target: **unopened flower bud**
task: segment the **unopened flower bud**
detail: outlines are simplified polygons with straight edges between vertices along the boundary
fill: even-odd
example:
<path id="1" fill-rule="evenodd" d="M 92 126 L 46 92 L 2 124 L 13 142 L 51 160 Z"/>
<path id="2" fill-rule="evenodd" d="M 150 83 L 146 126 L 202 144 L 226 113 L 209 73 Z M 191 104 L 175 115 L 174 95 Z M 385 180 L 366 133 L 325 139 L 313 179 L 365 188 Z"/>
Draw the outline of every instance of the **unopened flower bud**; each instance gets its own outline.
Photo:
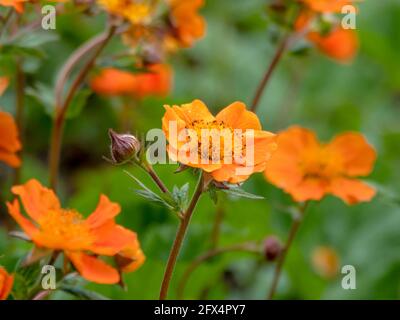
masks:
<path id="1" fill-rule="evenodd" d="M 109 129 L 109 134 L 111 141 L 110 152 L 111 150 L 111 156 L 114 163 L 119 164 L 126 162 L 138 153 L 141 147 L 139 140 L 134 136 L 130 134 L 119 134 L 115 132 L 111 129 Z"/>
<path id="2" fill-rule="evenodd" d="M 273 261 L 277 259 L 280 255 L 282 253 L 283 249 L 282 245 L 279 239 L 275 236 L 269 236 L 265 239 L 264 244 L 264 254 L 267 261 Z"/>

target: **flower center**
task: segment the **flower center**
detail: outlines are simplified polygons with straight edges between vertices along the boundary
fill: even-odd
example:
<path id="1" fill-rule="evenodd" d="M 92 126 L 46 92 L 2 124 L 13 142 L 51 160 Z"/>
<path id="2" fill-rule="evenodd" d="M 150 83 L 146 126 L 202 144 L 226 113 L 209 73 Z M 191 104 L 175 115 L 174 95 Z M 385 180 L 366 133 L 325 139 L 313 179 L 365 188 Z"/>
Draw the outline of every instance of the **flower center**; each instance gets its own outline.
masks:
<path id="1" fill-rule="evenodd" d="M 340 175 L 341 171 L 341 164 L 339 160 L 332 153 L 332 152 L 325 147 L 321 147 L 317 149 L 306 153 L 301 164 L 304 174 L 305 178 L 311 178 L 325 180 L 329 180 L 334 177 Z"/>
<path id="2" fill-rule="evenodd" d="M 232 163 L 232 160 L 235 154 L 240 157 L 242 156 L 245 146 L 242 132 L 234 130 L 223 122 L 215 120 L 212 121 L 196 120 L 186 126 L 186 129 L 190 131 L 188 140 L 194 144 L 190 148 L 196 148 L 200 161 L 205 161 L 201 163 Z M 194 137 L 190 135 L 194 133 Z"/>
<path id="3" fill-rule="evenodd" d="M 49 247 L 64 249 L 68 248 L 71 249 L 76 249 L 76 246 L 82 247 L 91 242 L 92 238 L 90 231 L 83 217 L 77 212 L 73 210 L 66 210 L 63 209 L 55 211 L 50 211 L 43 215 L 38 221 L 42 236 L 46 238 Z"/>

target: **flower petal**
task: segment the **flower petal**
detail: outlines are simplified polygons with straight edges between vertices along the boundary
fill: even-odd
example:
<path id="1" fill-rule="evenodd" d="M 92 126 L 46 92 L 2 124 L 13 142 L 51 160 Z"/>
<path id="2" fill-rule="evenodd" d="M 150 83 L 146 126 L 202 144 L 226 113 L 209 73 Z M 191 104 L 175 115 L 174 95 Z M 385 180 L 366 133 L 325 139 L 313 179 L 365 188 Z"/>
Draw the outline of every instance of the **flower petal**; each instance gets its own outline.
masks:
<path id="1" fill-rule="evenodd" d="M 42 186 L 37 180 L 33 179 L 22 185 L 12 187 L 12 191 L 15 195 L 19 195 L 22 203 L 27 213 L 33 220 L 38 221 L 38 220 L 42 214 L 45 214 L 49 211 L 56 211 L 60 209 L 60 205 L 59 201 L 57 197 L 52 190 Z"/>
<path id="2" fill-rule="evenodd" d="M 2 267 L 0 267 L 0 300 L 5 300 L 8 296 L 11 291 L 13 284 L 14 280 L 14 278 L 13 276 L 8 274 L 6 270 Z"/>
<path id="3" fill-rule="evenodd" d="M 103 284 L 114 284 L 120 282 L 120 277 L 118 271 L 112 267 L 101 260 L 93 256 L 88 255 L 81 252 L 74 252 L 68 251 L 66 254 L 80 274 L 86 279 L 93 282 Z"/>
<path id="4" fill-rule="evenodd" d="M 37 227 L 29 220 L 22 215 L 20 211 L 20 206 L 18 200 L 14 200 L 12 203 L 8 202 L 6 203 L 9 213 L 15 220 L 26 234 L 31 238 L 33 238 L 39 231 Z"/>
<path id="5" fill-rule="evenodd" d="M 121 210 L 120 205 L 116 203 L 110 201 L 107 196 L 101 194 L 99 202 L 95 211 L 88 217 L 86 221 L 92 229 L 97 228 L 101 226 L 119 214 Z"/>
<path id="6" fill-rule="evenodd" d="M 21 149 L 21 144 L 18 137 L 18 129 L 13 117 L 9 113 L 0 111 L 0 149 L 14 153 Z"/>
<path id="7" fill-rule="evenodd" d="M 195 121 L 201 121 L 210 122 L 215 120 L 214 116 L 211 114 L 206 105 L 202 101 L 197 99 L 188 104 L 184 104 L 180 107 L 176 107 L 176 106 L 173 107 L 175 111 L 180 117 L 182 119 L 187 123 L 191 123 Z"/>
<path id="8" fill-rule="evenodd" d="M 21 161 L 19 157 L 13 153 L 11 153 L 2 149 L 0 149 L 0 161 L 2 161 L 6 163 L 10 166 L 16 168 L 20 166 L 21 165 Z"/>
<path id="9" fill-rule="evenodd" d="M 89 250 L 96 254 L 105 255 L 111 256 L 116 254 L 131 243 L 136 241 L 136 235 L 134 232 L 114 223 L 115 222 L 111 222 L 95 230 L 94 234 L 96 238 L 93 243 Z"/>
<path id="10" fill-rule="evenodd" d="M 340 178 L 332 180 L 330 189 L 332 194 L 340 198 L 348 204 L 350 205 L 359 203 L 360 202 L 367 202 L 372 200 L 376 193 L 376 190 L 367 184 L 361 181 L 354 179 Z"/>
<path id="11" fill-rule="evenodd" d="M 339 158 L 342 159 L 345 174 L 351 177 L 360 176 L 365 176 L 371 173 L 376 157 L 376 153 L 372 146 L 367 141 L 362 134 L 349 132 L 351 133 L 346 133 L 336 136 L 332 142 L 328 146 L 333 152 L 337 153 Z"/>
<path id="12" fill-rule="evenodd" d="M 256 114 L 250 111 L 246 110 L 246 105 L 241 102 L 234 102 L 228 106 L 218 113 L 216 117 L 217 121 L 223 122 L 234 129 L 240 129 L 244 130 L 247 129 L 262 130 L 261 125 L 259 120 Z"/>
<path id="13" fill-rule="evenodd" d="M 296 185 L 284 190 L 292 196 L 295 201 L 300 202 L 311 200 L 321 200 L 323 196 L 327 193 L 327 184 L 324 180 L 309 178 L 311 179 L 305 179 Z"/>

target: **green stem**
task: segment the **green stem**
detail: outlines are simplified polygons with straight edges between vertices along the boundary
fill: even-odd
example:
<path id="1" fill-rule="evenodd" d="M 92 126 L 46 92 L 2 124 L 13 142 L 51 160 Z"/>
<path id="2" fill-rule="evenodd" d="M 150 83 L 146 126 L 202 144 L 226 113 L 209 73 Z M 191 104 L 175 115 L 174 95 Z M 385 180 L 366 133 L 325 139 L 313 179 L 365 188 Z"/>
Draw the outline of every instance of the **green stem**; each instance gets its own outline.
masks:
<path id="1" fill-rule="evenodd" d="M 276 291 L 280 276 L 287 255 L 295 237 L 298 231 L 302 221 L 309 202 L 305 202 L 299 209 L 299 214 L 294 217 L 293 221 L 288 237 L 285 247 L 278 259 L 275 269 L 272 284 L 267 296 L 267 300 L 272 300 Z"/>
<path id="2" fill-rule="evenodd" d="M 203 174 L 201 173 L 198 180 L 197 185 L 189 205 L 182 218 L 170 253 L 166 267 L 161 287 L 159 299 L 164 300 L 167 298 L 169 286 L 179 253 L 181 248 L 192 216 L 195 208 L 204 190 L 204 185 Z"/>
<path id="3" fill-rule="evenodd" d="M 258 247 L 255 243 L 250 242 L 246 243 L 237 244 L 222 248 L 216 248 L 212 249 L 205 253 L 197 257 L 189 266 L 186 270 L 179 283 L 177 291 L 177 299 L 183 299 L 184 291 L 189 278 L 192 273 L 204 262 L 216 256 L 227 253 L 232 252 L 245 252 L 255 254 L 259 254 L 261 253 Z"/>

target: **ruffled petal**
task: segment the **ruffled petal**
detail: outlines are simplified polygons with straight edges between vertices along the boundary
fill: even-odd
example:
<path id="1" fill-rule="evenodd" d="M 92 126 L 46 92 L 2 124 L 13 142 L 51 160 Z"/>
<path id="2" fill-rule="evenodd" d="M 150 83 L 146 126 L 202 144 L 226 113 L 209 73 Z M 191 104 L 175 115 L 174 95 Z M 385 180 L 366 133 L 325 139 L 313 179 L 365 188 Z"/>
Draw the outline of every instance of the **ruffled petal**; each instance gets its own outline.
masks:
<path id="1" fill-rule="evenodd" d="M 352 177 L 361 176 L 365 176 L 371 173 L 376 159 L 376 153 L 372 146 L 367 141 L 364 136 L 358 133 L 353 133 L 351 132 L 338 135 L 334 139 L 328 146 L 333 152 L 337 154 L 339 159 L 341 159 L 345 175 Z"/>
<path id="2" fill-rule="evenodd" d="M 99 202 L 95 211 L 88 217 L 86 221 L 90 227 L 90 228 L 94 229 L 99 227 L 111 220 L 112 220 L 120 213 L 121 209 L 119 204 L 110 201 L 107 196 L 101 194 Z"/>
<path id="3" fill-rule="evenodd" d="M 20 196 L 21 201 L 27 213 L 33 220 L 38 221 L 41 215 L 46 213 L 50 211 L 57 211 L 61 209 L 59 201 L 57 197 L 52 190 L 42 186 L 37 180 L 33 179 L 23 185 L 15 186 L 11 189 L 14 194 Z"/>
<path id="4" fill-rule="evenodd" d="M 261 125 L 259 120 L 256 114 L 250 111 L 246 110 L 246 105 L 241 102 L 234 102 L 228 106 L 218 113 L 216 117 L 217 121 L 222 122 L 234 129 L 241 129 L 243 130 L 248 129 L 261 130 Z"/>
<path id="5" fill-rule="evenodd" d="M 11 291 L 13 285 L 14 279 L 13 275 L 9 275 L 6 270 L 2 267 L 0 267 L 0 300 L 6 300 Z"/>
<path id="6" fill-rule="evenodd" d="M 111 222 L 101 227 L 96 229 L 93 233 L 96 238 L 93 243 L 89 250 L 96 254 L 105 255 L 111 256 L 116 254 L 131 243 L 136 241 L 136 234 L 133 232 L 119 225 L 117 225 Z"/>
<path id="7" fill-rule="evenodd" d="M 34 238 L 35 236 L 39 231 L 37 227 L 29 220 L 22 215 L 20 211 L 20 206 L 18 200 L 14 200 L 12 203 L 8 202 L 6 203 L 9 213 L 19 225 L 22 229 L 30 238 Z"/>
<path id="8" fill-rule="evenodd" d="M 112 267 L 101 260 L 93 256 L 88 255 L 81 252 L 66 252 L 67 256 L 83 278 L 96 283 L 105 284 L 114 284 L 120 282 L 120 277 L 118 271 Z"/>
<path id="9" fill-rule="evenodd" d="M 340 178 L 332 180 L 330 190 L 332 194 L 340 198 L 345 202 L 350 205 L 359 203 L 360 202 L 367 202 L 372 200 L 376 193 L 376 190 L 367 184 L 361 181 L 354 179 Z"/>

